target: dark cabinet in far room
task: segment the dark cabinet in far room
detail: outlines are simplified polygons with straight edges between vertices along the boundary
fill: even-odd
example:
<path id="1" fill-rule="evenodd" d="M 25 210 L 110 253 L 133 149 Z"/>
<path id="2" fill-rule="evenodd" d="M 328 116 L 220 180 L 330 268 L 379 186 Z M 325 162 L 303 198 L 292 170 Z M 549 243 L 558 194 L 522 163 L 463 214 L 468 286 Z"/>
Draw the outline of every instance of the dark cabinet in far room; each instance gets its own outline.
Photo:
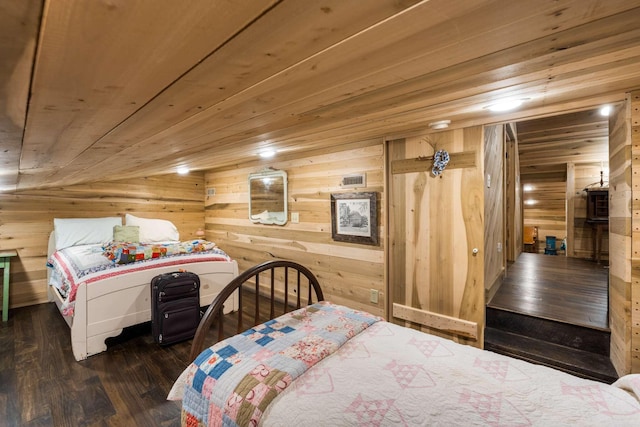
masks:
<path id="1" fill-rule="evenodd" d="M 597 188 L 595 189 L 587 189 L 587 222 L 596 222 L 601 221 L 608 222 L 609 211 L 608 206 L 608 188 Z"/>
<path id="2" fill-rule="evenodd" d="M 593 252 L 593 259 L 598 263 L 600 263 L 603 247 L 603 233 L 608 231 L 609 210 L 608 197 L 608 188 L 601 188 L 587 189 L 587 214 L 586 223 L 591 226 L 592 230 Z"/>

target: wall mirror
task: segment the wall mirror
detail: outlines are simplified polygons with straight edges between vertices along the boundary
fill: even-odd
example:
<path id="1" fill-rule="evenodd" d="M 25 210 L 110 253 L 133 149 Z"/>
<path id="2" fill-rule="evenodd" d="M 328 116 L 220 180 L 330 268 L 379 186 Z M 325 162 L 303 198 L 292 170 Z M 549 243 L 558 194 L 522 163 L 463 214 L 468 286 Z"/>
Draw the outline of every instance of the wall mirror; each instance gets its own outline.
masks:
<path id="1" fill-rule="evenodd" d="M 288 216 L 287 199 L 287 176 L 286 172 L 278 170 L 269 169 L 261 172 L 253 173 L 249 175 L 249 219 L 255 223 L 283 225 L 286 224 Z"/>

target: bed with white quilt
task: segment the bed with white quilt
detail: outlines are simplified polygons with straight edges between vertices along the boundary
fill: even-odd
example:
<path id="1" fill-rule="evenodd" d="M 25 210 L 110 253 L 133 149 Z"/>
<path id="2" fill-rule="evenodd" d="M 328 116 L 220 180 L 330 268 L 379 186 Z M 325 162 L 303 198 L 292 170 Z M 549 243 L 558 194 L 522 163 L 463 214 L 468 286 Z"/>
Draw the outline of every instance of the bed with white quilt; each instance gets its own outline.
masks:
<path id="1" fill-rule="evenodd" d="M 321 289 L 316 303 L 295 310 L 216 343 L 200 352 L 201 337 L 214 321 L 223 317 L 215 312 L 224 304 L 216 300 L 210 307 L 193 342 L 196 358 L 179 376 L 168 396 L 169 400 L 182 400 L 181 425 L 228 426 L 295 426 L 299 425 L 336 426 L 640 426 L 640 375 L 626 375 L 610 385 L 580 378 L 552 369 L 472 347 L 391 323 L 371 314 L 323 301 Z M 231 295 L 243 280 L 258 281 L 247 271 L 232 282 L 219 296 Z M 266 263 L 253 271 L 267 272 L 273 277 L 283 277 Z M 293 262 L 287 262 L 285 276 L 300 277 Z"/>
<path id="2" fill-rule="evenodd" d="M 232 279 L 238 275 L 238 264 L 212 242 L 199 239 L 181 242 L 176 226 L 169 221 L 150 218 L 142 218 L 127 214 L 123 225 L 122 217 L 54 219 L 54 229 L 49 238 L 48 275 L 48 290 L 49 300 L 55 302 L 71 330 L 71 340 L 74 357 L 78 361 L 106 350 L 105 339 L 119 335 L 124 328 L 151 320 L 151 280 L 155 275 L 181 270 L 197 273 L 201 282 L 200 296 L 201 306 L 208 305 Z M 233 297 L 227 310 L 234 309 Z"/>

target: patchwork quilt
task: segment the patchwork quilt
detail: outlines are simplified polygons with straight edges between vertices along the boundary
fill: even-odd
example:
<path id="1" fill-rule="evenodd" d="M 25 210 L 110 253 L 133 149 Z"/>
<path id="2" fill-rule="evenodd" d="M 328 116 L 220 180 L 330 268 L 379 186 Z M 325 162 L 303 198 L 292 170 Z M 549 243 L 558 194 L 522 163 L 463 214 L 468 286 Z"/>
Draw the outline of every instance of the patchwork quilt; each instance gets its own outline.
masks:
<path id="1" fill-rule="evenodd" d="M 321 360 L 333 353 L 346 342 L 374 323 L 383 320 L 377 316 L 324 302 L 321 302 L 305 308 L 289 313 L 220 342 L 205 350 L 180 376 L 169 396 L 170 400 L 183 399 L 182 425 L 207 425 L 244 426 L 257 425 L 270 402 L 297 378 Z"/>
<path id="2" fill-rule="evenodd" d="M 120 242 L 112 242 L 103 248 L 103 255 L 113 262 L 120 264 L 126 264 L 145 260 L 185 254 L 210 252 L 216 249 L 215 243 L 203 240 L 192 240 L 192 241 L 158 244 L 147 244 Z"/>
<path id="3" fill-rule="evenodd" d="M 335 353 L 310 369 L 275 400 L 264 413 L 262 426 L 290 426 L 303 425 L 326 426 L 537 426 L 543 427 L 556 426 L 640 426 L 640 375 L 628 375 L 611 385 L 579 378 L 554 369 L 522 361 L 386 322 L 378 322 L 349 341 Z"/>
<path id="4" fill-rule="evenodd" d="M 549 368 L 522 361 L 386 322 L 369 315 L 325 303 L 287 318 L 266 324 L 218 344 L 205 351 L 182 374 L 169 395 L 170 400 L 183 398 L 182 426 L 224 426 L 247 425 L 276 426 L 545 426 L 640 426 L 640 374 L 626 375 L 611 385 L 580 378 Z M 341 338 L 337 341 L 330 337 L 332 330 L 341 331 Z M 323 319 L 323 327 L 315 319 Z"/>
<path id="5" fill-rule="evenodd" d="M 161 267 L 174 266 L 178 270 L 183 263 L 221 261 L 228 262 L 232 259 L 222 250 L 210 242 L 198 240 L 194 241 L 163 245 L 140 245 L 136 246 L 143 255 L 129 262 L 123 263 L 114 262 L 115 258 L 105 251 L 101 245 L 84 245 L 65 248 L 53 253 L 46 263 L 51 272 L 49 283 L 57 288 L 65 300 L 62 309 L 63 315 L 72 315 L 74 311 L 74 304 L 77 288 L 82 283 L 89 284 L 108 278 L 140 271 L 149 270 Z M 164 247 L 162 255 L 154 256 L 155 250 L 160 246 Z M 114 244 L 115 247 L 122 249 L 125 244 Z"/>

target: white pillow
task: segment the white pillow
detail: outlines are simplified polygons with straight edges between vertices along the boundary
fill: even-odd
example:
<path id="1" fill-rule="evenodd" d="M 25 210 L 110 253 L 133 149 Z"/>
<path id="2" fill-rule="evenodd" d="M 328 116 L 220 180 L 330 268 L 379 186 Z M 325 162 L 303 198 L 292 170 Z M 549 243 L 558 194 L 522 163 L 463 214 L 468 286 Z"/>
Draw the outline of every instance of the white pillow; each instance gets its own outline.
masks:
<path id="1" fill-rule="evenodd" d="M 139 226 L 139 239 L 141 243 L 155 243 L 171 241 L 179 241 L 179 233 L 176 227 L 171 221 L 160 219 L 150 219 L 137 217 L 126 213 L 125 220 L 127 226 Z"/>
<path id="2" fill-rule="evenodd" d="M 108 244 L 113 238 L 113 230 L 115 225 L 122 225 L 122 217 L 104 217 L 102 218 L 54 218 L 54 232 L 57 250 L 72 246 L 95 244 Z"/>

